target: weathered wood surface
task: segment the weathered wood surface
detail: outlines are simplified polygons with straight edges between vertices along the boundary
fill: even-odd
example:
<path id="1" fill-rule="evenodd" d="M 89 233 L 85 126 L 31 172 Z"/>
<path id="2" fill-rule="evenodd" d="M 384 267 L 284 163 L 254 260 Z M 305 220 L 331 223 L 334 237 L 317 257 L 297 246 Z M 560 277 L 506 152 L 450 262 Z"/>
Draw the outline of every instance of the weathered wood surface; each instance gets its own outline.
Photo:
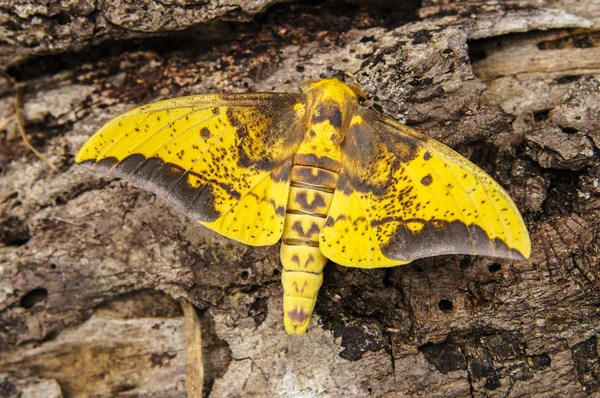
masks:
<path id="1" fill-rule="evenodd" d="M 232 22 L 228 12 L 201 17 L 227 3 L 149 2 L 134 9 L 110 7 L 108 2 L 57 2 L 56 8 L 35 8 L 34 1 L 0 2 L 0 60 L 23 86 L 27 130 L 33 143 L 61 169 L 56 174 L 26 149 L 16 131 L 13 89 L 4 81 L 0 83 L 0 396 L 62 396 L 185 397 L 185 322 L 177 300 L 186 299 L 198 308 L 203 331 L 204 391 L 213 397 L 250 396 L 583 396 L 600 394 L 600 363 L 597 339 L 600 332 L 600 44 L 600 7 L 596 1 L 430 2 L 394 11 L 394 2 L 381 2 L 383 9 L 358 8 L 370 2 L 328 3 L 315 6 L 263 1 L 229 1 L 244 16 L 257 14 L 251 23 Z M 312 325 L 306 336 L 290 337 L 283 332 L 277 247 L 251 248 L 226 240 L 186 219 L 166 203 L 119 180 L 96 175 L 72 164 L 77 148 L 105 121 L 136 105 L 163 98 L 195 93 L 293 90 L 300 81 L 350 72 L 378 107 L 470 157 L 506 187 L 523 213 L 532 236 L 533 254 L 528 262 L 511 262 L 475 257 L 451 256 L 428 259 L 388 270 L 361 270 L 328 265 Z M 111 27 L 100 31 L 89 28 L 91 22 Z M 153 14 L 158 6 L 180 11 Z"/>

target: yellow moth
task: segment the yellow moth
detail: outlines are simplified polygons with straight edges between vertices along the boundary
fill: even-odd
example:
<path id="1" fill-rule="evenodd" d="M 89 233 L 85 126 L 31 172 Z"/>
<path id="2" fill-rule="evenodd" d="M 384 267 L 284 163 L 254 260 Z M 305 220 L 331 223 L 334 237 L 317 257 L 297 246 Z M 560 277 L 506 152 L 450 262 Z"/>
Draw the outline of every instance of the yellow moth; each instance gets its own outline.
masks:
<path id="1" fill-rule="evenodd" d="M 520 213 L 506 192 L 487 174 L 451 149 L 379 113 L 359 106 L 360 89 L 332 79 L 302 83 L 300 93 L 266 93 L 199 95 L 165 100 L 136 108 L 107 123 L 86 142 L 76 156 L 76 162 L 128 179 L 166 199 L 192 219 L 227 237 L 254 246 L 272 245 L 281 240 L 284 325 L 289 334 L 300 334 L 306 331 L 322 281 L 322 271 L 328 259 L 345 266 L 367 268 L 395 266 L 423 257 L 447 254 L 476 254 L 513 259 L 524 259 L 530 256 L 530 240 Z"/>

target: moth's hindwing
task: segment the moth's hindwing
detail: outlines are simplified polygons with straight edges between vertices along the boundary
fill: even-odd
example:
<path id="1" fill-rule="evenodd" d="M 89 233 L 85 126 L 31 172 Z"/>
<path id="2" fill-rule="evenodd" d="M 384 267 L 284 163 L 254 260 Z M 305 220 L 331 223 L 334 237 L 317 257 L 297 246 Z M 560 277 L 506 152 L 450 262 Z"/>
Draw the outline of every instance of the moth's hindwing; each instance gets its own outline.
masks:
<path id="1" fill-rule="evenodd" d="M 342 168 L 339 181 L 321 237 L 320 248 L 324 255 L 341 265 L 369 268 L 395 265 L 419 258 L 445 254 L 476 254 L 515 259 L 529 258 L 531 248 L 528 234 L 518 209 L 503 188 L 478 167 L 447 147 L 401 124 L 370 110 L 362 110 L 353 119 L 342 146 Z"/>
<path id="2" fill-rule="evenodd" d="M 266 94 L 201 95 L 171 99 L 136 108 L 107 123 L 86 142 L 77 155 L 76 162 L 107 171 L 116 176 L 126 178 L 166 199 L 193 219 L 230 238 L 252 245 L 268 245 L 276 243 L 282 235 L 285 211 L 290 181 L 289 173 L 293 156 L 303 137 L 304 96 L 300 94 Z"/>

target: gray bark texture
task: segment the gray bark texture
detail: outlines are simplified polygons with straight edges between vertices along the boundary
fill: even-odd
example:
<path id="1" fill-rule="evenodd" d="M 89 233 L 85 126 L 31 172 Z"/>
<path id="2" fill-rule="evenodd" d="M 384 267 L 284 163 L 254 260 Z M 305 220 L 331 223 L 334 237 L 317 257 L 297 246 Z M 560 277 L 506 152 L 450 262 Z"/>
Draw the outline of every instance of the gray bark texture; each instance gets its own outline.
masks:
<path id="1" fill-rule="evenodd" d="M 50 2 L 0 0 L 0 64 L 21 86 L 25 126 L 30 141 L 60 169 L 55 173 L 29 150 L 18 135 L 14 86 L 0 79 L 0 397 L 186 397 L 186 347 L 184 318 L 179 299 L 195 305 L 202 331 L 203 392 L 210 397 L 266 396 L 483 397 L 560 396 L 600 396 L 600 161 L 600 3 L 595 0 L 450 1 L 425 0 L 421 2 L 369 1 L 286 2 L 263 0 L 148 0 L 144 1 L 58 0 Z M 369 270 L 344 268 L 330 262 L 307 335 L 287 336 L 283 328 L 278 247 L 251 248 L 225 239 L 186 218 L 164 201 L 121 180 L 96 174 L 74 164 L 74 153 L 101 124 L 134 106 L 160 99 L 199 93 L 262 91 L 294 91 L 301 81 L 344 75 L 348 71 L 379 110 L 460 151 L 505 186 L 523 213 L 531 235 L 533 252 L 529 261 L 515 262 L 471 256 L 446 256 L 419 260 L 401 267 Z"/>

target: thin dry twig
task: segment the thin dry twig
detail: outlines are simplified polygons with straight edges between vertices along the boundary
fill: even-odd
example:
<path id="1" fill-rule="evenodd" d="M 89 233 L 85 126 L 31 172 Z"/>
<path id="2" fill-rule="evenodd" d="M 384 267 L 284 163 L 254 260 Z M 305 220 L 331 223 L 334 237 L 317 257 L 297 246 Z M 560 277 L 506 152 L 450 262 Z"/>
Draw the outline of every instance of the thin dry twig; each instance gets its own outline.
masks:
<path id="1" fill-rule="evenodd" d="M 13 115 L 11 116 L 0 120 L 0 131 L 4 130 L 12 121 L 16 119 L 15 115 Z"/>
<path id="2" fill-rule="evenodd" d="M 39 158 L 43 161 L 54 171 L 58 171 L 57 167 L 31 144 L 28 138 L 27 138 L 24 126 L 22 100 L 21 87 L 19 83 L 11 76 L 4 70 L 0 70 L 0 74 L 14 87 L 15 93 L 15 100 L 16 120 L 20 136 L 27 147 Z"/>

